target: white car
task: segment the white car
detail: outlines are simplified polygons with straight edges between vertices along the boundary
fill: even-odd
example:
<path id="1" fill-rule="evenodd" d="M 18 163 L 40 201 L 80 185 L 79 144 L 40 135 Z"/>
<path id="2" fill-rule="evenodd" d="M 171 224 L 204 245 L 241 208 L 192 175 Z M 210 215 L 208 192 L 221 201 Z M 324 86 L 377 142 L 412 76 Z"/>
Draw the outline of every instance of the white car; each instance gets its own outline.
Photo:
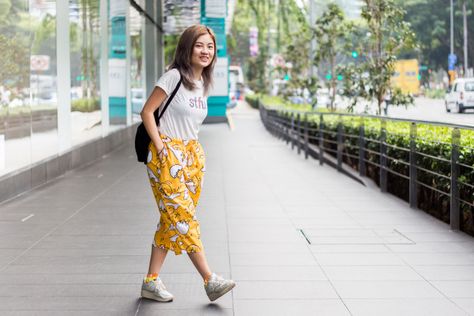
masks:
<path id="1" fill-rule="evenodd" d="M 131 91 L 131 97 L 132 113 L 139 114 L 141 111 L 143 107 L 145 101 L 144 98 L 144 90 L 140 88 L 132 88 Z"/>
<path id="2" fill-rule="evenodd" d="M 446 94 L 445 99 L 445 106 L 447 112 L 452 112 L 463 113 L 465 109 L 474 108 L 474 78 L 464 78 L 462 79 L 456 79 L 453 84 L 451 90 Z"/>

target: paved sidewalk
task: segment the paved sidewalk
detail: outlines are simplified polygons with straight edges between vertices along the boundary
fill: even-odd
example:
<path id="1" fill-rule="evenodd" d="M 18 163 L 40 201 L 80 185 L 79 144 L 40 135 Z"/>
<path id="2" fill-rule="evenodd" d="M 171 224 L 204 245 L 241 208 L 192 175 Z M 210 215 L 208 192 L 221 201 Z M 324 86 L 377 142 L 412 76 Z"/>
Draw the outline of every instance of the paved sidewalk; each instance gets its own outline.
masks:
<path id="1" fill-rule="evenodd" d="M 474 238 L 450 230 L 447 225 L 422 212 L 409 209 L 406 203 L 372 188 L 365 187 L 326 166 L 321 167 L 316 161 L 299 156 L 285 144 L 265 131 L 255 110 L 242 106 L 231 113 L 234 130 L 223 124 L 204 126 L 200 136 L 208 157 L 202 198 L 197 212 L 208 257 L 212 270 L 238 281 L 234 291 L 211 304 L 205 295 L 201 280 L 187 256 L 168 255 L 162 274 L 163 281 L 175 296 L 173 303 L 158 303 L 139 299 L 141 280 L 148 265 L 150 246 L 158 217 L 144 167 L 136 163 L 132 145 L 125 146 L 99 161 L 0 206 L 0 315 L 259 315 L 474 315 Z"/>

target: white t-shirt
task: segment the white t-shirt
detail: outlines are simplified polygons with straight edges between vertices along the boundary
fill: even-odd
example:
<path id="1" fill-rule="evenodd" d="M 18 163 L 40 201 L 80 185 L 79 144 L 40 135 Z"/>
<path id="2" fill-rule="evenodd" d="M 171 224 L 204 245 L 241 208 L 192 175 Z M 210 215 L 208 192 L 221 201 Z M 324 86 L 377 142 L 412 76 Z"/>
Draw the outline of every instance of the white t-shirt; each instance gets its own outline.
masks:
<path id="1" fill-rule="evenodd" d="M 198 133 L 201 125 L 207 115 L 207 97 L 204 96 L 204 91 L 203 82 L 195 80 L 196 87 L 194 91 L 189 90 L 182 84 L 160 120 L 159 132 L 172 138 L 176 138 L 185 140 L 198 139 Z M 160 107 L 160 111 L 162 110 L 170 96 L 176 87 L 180 79 L 180 75 L 178 69 L 171 69 L 163 74 L 156 85 L 165 91 L 168 96 Z"/>

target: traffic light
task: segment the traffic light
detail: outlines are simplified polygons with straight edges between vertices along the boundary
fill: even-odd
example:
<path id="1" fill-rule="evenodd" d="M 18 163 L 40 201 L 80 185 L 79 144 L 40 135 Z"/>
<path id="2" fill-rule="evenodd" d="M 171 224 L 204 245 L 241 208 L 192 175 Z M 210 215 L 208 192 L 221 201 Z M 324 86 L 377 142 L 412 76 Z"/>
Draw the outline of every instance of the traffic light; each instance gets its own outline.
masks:
<path id="1" fill-rule="evenodd" d="M 352 57 L 354 58 L 358 58 L 359 55 L 357 51 L 353 50 L 355 51 L 352 51 Z"/>
<path id="2" fill-rule="evenodd" d="M 329 72 L 326 76 L 327 81 L 328 80 L 331 80 L 332 78 L 332 76 Z"/>
<path id="3" fill-rule="evenodd" d="M 343 74 L 342 76 L 341 74 L 337 76 L 337 80 L 340 81 L 344 80 L 343 79 Z"/>

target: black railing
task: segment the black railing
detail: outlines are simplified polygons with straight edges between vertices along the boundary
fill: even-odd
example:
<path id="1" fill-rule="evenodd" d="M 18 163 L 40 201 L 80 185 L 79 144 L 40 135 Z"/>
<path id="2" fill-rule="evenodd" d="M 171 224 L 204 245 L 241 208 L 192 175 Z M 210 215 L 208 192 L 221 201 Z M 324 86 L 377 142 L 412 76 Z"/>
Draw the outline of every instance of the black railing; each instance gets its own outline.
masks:
<path id="1" fill-rule="evenodd" d="M 474 152 L 474 148 L 460 145 L 461 131 L 474 132 L 474 127 L 433 122 L 341 113 L 295 111 L 259 105 L 262 122 L 268 131 L 291 144 L 292 149 L 297 147 L 298 154 L 303 150 L 306 158 L 312 156 L 318 159 L 320 164 L 329 163 L 341 171 L 347 171 L 347 165 L 358 171 L 359 177 L 369 177 L 375 180 L 382 192 L 390 192 L 406 200 L 412 208 L 420 208 L 449 223 L 453 230 L 462 230 L 474 236 Z M 433 139 L 424 138 L 417 134 L 417 128 L 423 125 L 443 127 L 451 131 L 451 142 L 443 142 Z M 407 134 L 401 135 L 387 132 L 387 122 L 401 122 L 407 125 Z M 380 121 L 380 130 L 368 129 L 364 123 L 366 119 L 375 119 Z M 343 124 L 344 119 L 348 122 L 353 124 Z M 464 153 L 461 158 L 460 151 Z"/>

